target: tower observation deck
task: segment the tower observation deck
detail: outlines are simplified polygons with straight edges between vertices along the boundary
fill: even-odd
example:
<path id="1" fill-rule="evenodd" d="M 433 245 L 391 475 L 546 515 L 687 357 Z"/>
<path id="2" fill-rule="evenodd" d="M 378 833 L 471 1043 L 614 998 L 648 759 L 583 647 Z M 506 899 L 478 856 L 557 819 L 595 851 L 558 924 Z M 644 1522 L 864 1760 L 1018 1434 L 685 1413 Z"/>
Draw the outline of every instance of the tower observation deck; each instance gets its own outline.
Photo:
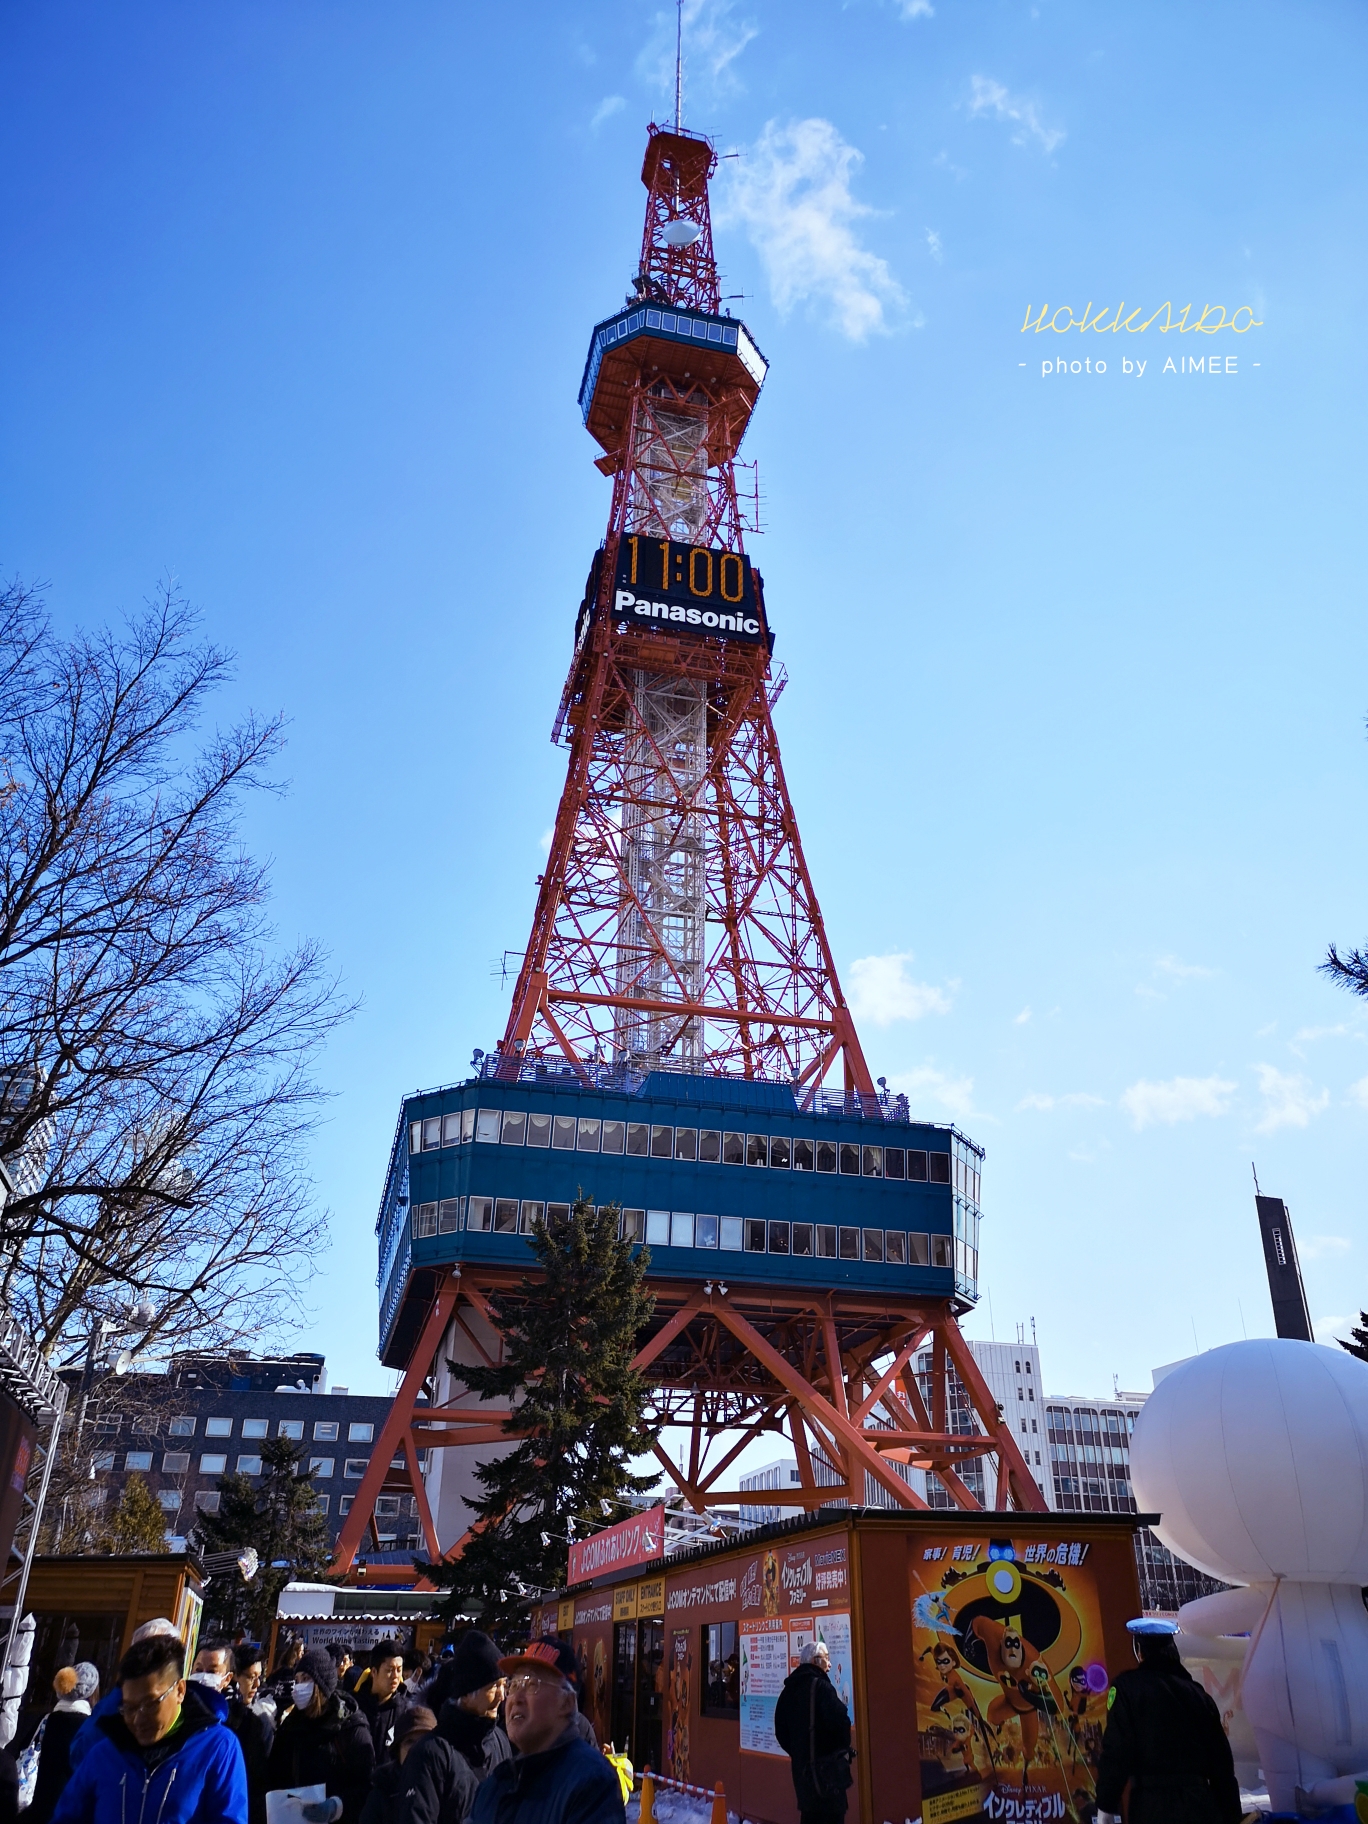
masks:
<path id="1" fill-rule="evenodd" d="M 382 1494 L 414 1494 L 432 1555 L 460 1551 L 474 1454 L 507 1442 L 503 1413 L 469 1400 L 458 1363 L 498 1356 L 488 1295 L 527 1273 L 531 1228 L 553 1206 L 582 1196 L 621 1208 L 622 1234 L 649 1250 L 655 1313 L 637 1360 L 655 1384 L 656 1416 L 691 1429 L 688 1469 L 658 1451 L 662 1465 L 694 1506 L 727 1500 L 721 1479 L 746 1442 L 774 1430 L 793 1443 L 802 1484 L 783 1498 L 809 1510 L 836 1496 L 919 1507 L 905 1466 L 930 1470 L 960 1505 L 978 1506 L 957 1467 L 992 1458 L 998 1508 L 1046 1505 L 961 1336 L 955 1318 L 976 1301 L 982 1150 L 955 1129 L 922 1122 L 872 1081 L 834 963 L 783 772 L 772 711 L 781 691 L 762 577 L 744 546 L 750 521 L 737 456 L 768 371 L 755 337 L 721 308 L 707 189 L 717 156 L 703 135 L 651 126 L 641 177 L 648 196 L 640 255 L 627 304 L 593 328 L 578 403 L 612 493 L 606 533 L 590 565 L 552 738 L 567 749 L 567 778 L 503 1037 L 464 1081 L 404 1099 L 379 1214 L 380 1355 L 405 1378 L 340 1540 L 335 1570 L 351 1569 Z M 950 1431 L 945 1404 L 950 1364 L 969 1394 L 980 1430 Z M 935 1363 L 929 1401 L 910 1364 L 929 1346 Z M 815 1482 L 814 1454 L 842 1474 L 843 1488 Z"/>

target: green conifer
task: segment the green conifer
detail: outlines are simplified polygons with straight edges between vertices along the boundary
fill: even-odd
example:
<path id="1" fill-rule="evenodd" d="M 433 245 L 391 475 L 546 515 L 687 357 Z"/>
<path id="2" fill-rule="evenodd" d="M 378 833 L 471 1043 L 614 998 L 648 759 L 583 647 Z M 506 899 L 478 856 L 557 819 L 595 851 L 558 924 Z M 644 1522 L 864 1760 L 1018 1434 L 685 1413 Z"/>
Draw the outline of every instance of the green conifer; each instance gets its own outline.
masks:
<path id="1" fill-rule="evenodd" d="M 1360 1311 L 1360 1325 L 1351 1329 L 1351 1340 L 1338 1339 L 1342 1348 L 1359 1359 L 1368 1362 L 1368 1312 Z"/>
<path id="2" fill-rule="evenodd" d="M 128 1475 L 120 1500 L 108 1517 L 97 1538 L 98 1550 L 108 1554 L 161 1553 L 166 1551 L 167 1514 L 153 1495 L 146 1480 L 138 1473 Z"/>
<path id="3" fill-rule="evenodd" d="M 565 1216 L 553 1216 L 533 1231 L 532 1248 L 542 1274 L 491 1300 L 504 1337 L 504 1362 L 493 1368 L 451 1363 L 452 1370 L 477 1396 L 512 1400 L 515 1410 L 504 1428 L 521 1436 L 508 1452 L 483 1464 L 475 1471 L 483 1493 L 470 1502 L 479 1519 L 459 1559 L 427 1568 L 434 1581 L 451 1591 L 443 1610 L 449 1617 L 476 1613 L 493 1632 L 518 1628 L 538 1593 L 563 1587 L 567 1570 L 567 1520 L 580 1537 L 630 1513 L 629 1495 L 647 1493 L 658 1478 L 632 1474 L 631 1460 L 651 1450 L 658 1430 L 643 1419 L 649 1385 L 631 1366 L 653 1304 L 643 1287 L 648 1258 L 618 1238 L 617 1206 L 596 1209 L 581 1199 Z"/>

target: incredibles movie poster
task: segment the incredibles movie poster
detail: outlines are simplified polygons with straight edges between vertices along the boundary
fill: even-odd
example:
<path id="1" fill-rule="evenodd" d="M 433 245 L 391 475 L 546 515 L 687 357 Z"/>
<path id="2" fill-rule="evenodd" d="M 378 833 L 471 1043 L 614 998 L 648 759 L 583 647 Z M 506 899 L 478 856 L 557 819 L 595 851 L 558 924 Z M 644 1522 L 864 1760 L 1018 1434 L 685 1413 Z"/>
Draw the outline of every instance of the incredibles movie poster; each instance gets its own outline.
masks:
<path id="1" fill-rule="evenodd" d="M 916 1538 L 909 1547 L 917 1719 L 924 1824 L 983 1818 L 1018 1824 L 1071 1819 L 1080 1824 L 1096 1815 L 1095 1789 L 1109 1684 L 1091 1549 L 1085 1540 L 1036 1541 L 1027 1536 L 967 1540 L 948 1534 L 939 1539 Z"/>

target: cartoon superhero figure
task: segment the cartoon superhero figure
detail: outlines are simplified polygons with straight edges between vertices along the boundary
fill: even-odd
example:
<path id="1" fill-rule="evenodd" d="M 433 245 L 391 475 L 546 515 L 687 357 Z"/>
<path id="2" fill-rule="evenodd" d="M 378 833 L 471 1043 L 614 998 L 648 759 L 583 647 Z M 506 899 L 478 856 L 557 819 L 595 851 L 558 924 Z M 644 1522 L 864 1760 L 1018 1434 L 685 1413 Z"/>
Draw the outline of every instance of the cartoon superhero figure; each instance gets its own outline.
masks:
<path id="1" fill-rule="evenodd" d="M 777 1556 L 773 1551 L 768 1551 L 764 1556 L 762 1591 L 762 1616 L 769 1618 L 778 1616 L 780 1612 L 780 1577 Z"/>
<path id="2" fill-rule="evenodd" d="M 971 1689 L 961 1673 L 959 1656 L 953 1647 L 944 1642 L 938 1641 L 921 1653 L 920 1658 L 931 1657 L 943 1688 L 932 1701 L 931 1710 L 946 1711 L 952 1703 L 959 1703 L 973 1720 L 973 1725 L 991 1754 L 988 1727 Z"/>
<path id="3" fill-rule="evenodd" d="M 1000 1695 L 991 1701 L 987 1713 L 988 1721 L 998 1727 L 1012 1717 L 1017 1719 L 1021 1740 L 1024 1790 L 1039 1737 L 1040 1710 L 1036 1683 L 1031 1670 L 1041 1655 L 1025 1637 L 1019 1617 L 1011 1617 L 1005 1624 L 980 1614 L 971 1621 L 969 1633 L 983 1642 L 991 1675 L 1000 1685 Z"/>

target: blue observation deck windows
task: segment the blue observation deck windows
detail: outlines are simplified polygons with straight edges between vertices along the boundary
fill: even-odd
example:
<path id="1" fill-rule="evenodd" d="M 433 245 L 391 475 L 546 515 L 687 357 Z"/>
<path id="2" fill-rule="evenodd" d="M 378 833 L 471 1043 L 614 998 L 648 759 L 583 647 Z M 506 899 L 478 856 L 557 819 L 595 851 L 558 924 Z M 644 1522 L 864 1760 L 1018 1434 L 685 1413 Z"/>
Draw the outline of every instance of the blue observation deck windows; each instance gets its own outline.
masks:
<path id="1" fill-rule="evenodd" d="M 649 1146 L 650 1130 L 648 1124 L 628 1122 L 627 1127 L 627 1139 L 626 1150 L 627 1156 L 645 1157 L 649 1155 Z"/>
<path id="2" fill-rule="evenodd" d="M 820 1173 L 834 1173 L 837 1169 L 837 1148 L 834 1142 L 819 1139 L 816 1144 L 816 1170 Z"/>
<path id="3" fill-rule="evenodd" d="M 674 1156 L 676 1160 L 693 1161 L 697 1158 L 698 1129 L 680 1127 L 675 1130 L 674 1147 Z"/>
<path id="4" fill-rule="evenodd" d="M 653 1125 L 651 1129 L 651 1144 L 650 1149 L 651 1157 L 661 1159 L 670 1159 L 673 1155 L 673 1127 L 663 1125 Z"/>
<path id="5" fill-rule="evenodd" d="M 722 1163 L 729 1165 L 740 1165 L 745 1162 L 746 1152 L 745 1134 L 730 1132 L 723 1132 Z"/>
<path id="6" fill-rule="evenodd" d="M 576 1144 L 577 1122 L 575 1117 L 555 1116 L 553 1120 L 552 1141 L 552 1150 L 574 1150 Z"/>
<path id="7" fill-rule="evenodd" d="M 792 1143 L 792 1169 L 800 1171 L 812 1171 L 814 1167 L 814 1145 L 812 1141 L 804 1138 L 795 1138 Z"/>
<path id="8" fill-rule="evenodd" d="M 861 1171 L 861 1146 L 857 1143 L 840 1142 L 838 1146 L 839 1169 L 842 1174 L 859 1176 Z"/>
<path id="9" fill-rule="evenodd" d="M 627 1208 L 620 1211 L 619 1233 L 627 1242 L 661 1247 L 753 1252 L 806 1258 L 837 1259 L 898 1266 L 952 1268 L 963 1245 L 954 1236 L 890 1229 L 860 1228 L 702 1213 Z M 413 1239 L 423 1240 L 464 1230 L 530 1237 L 539 1223 L 569 1216 L 570 1204 L 472 1196 L 416 1205 L 412 1217 Z"/>
<path id="10" fill-rule="evenodd" d="M 770 1166 L 775 1169 L 790 1169 L 791 1157 L 791 1142 L 786 1136 L 773 1136 L 770 1142 Z"/>
<path id="11" fill-rule="evenodd" d="M 496 1144 L 500 1139 L 501 1110 L 481 1108 L 476 1111 L 475 1141 L 483 1143 Z"/>
<path id="12" fill-rule="evenodd" d="M 720 1163 L 722 1154 L 722 1133 L 717 1130 L 700 1130 L 698 1158 L 701 1163 Z"/>
<path id="13" fill-rule="evenodd" d="M 577 1150 L 597 1153 L 600 1149 L 602 1121 L 597 1118 L 582 1117 L 578 1119 L 577 1140 Z"/>
<path id="14" fill-rule="evenodd" d="M 527 1116 L 528 1121 L 526 1144 L 530 1147 L 544 1149 L 549 1148 L 551 1141 L 552 1119 L 549 1115 L 532 1113 Z"/>
<path id="15" fill-rule="evenodd" d="M 879 1145 L 863 1145 L 862 1150 L 862 1175 L 869 1177 L 880 1178 L 884 1176 L 884 1163 L 885 1149 Z"/>
<path id="16" fill-rule="evenodd" d="M 769 1136 L 751 1134 L 747 1136 L 746 1163 L 751 1166 L 769 1167 Z"/>
<path id="17" fill-rule="evenodd" d="M 521 1146 L 525 1144 L 526 1126 L 526 1116 L 524 1112 L 508 1110 L 504 1112 L 501 1135 L 502 1144 Z"/>
<path id="18" fill-rule="evenodd" d="M 624 1153 L 625 1137 L 625 1125 L 622 1121 L 606 1119 L 601 1122 L 601 1142 L 600 1149 L 603 1153 L 620 1155 Z"/>

